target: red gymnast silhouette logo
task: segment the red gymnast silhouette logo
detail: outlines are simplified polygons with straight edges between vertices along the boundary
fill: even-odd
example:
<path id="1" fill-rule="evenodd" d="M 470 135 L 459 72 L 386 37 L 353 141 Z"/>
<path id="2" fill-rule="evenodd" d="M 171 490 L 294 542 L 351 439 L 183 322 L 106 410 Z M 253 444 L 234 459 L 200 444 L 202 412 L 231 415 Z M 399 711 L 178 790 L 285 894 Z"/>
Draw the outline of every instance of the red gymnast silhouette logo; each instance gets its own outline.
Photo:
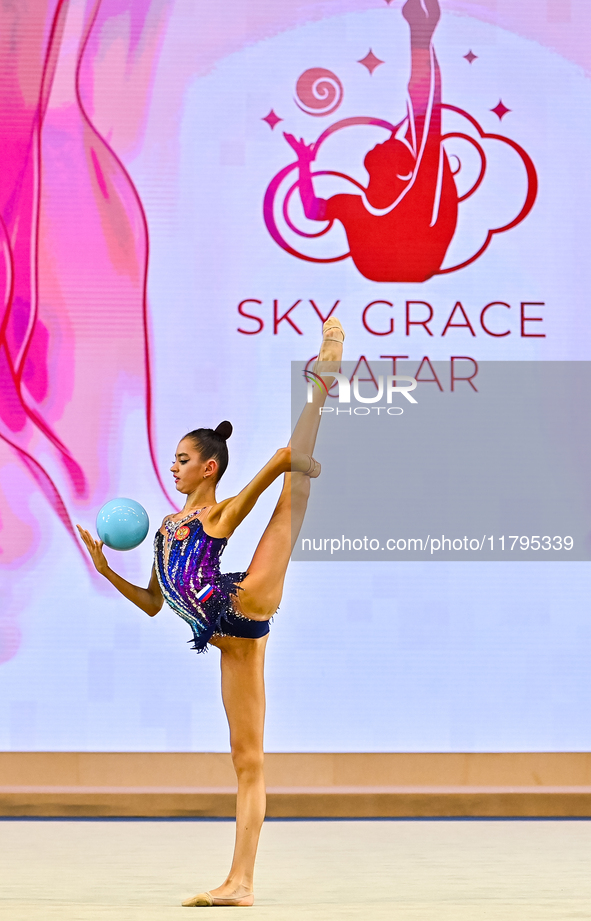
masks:
<path id="1" fill-rule="evenodd" d="M 264 220 L 273 239 L 291 255 L 313 263 L 333 263 L 351 257 L 360 274 L 377 282 L 423 282 L 435 275 L 457 271 L 476 261 L 486 251 L 494 236 L 518 226 L 532 210 L 537 194 L 537 174 L 530 156 L 514 141 L 501 135 L 485 133 L 476 119 L 463 109 L 442 103 L 441 74 L 432 40 L 440 15 L 439 0 L 407 0 L 402 12 L 410 27 L 411 51 L 411 73 L 408 88 L 409 97 L 406 117 L 397 124 L 371 117 L 348 117 L 331 125 L 310 145 L 288 133 L 283 134 L 299 159 L 282 169 L 269 184 L 264 199 Z M 500 226 L 489 229 L 481 246 L 457 264 L 441 268 L 457 228 L 459 205 L 473 195 L 483 182 L 488 167 L 483 140 L 496 141 L 508 146 L 520 157 L 528 179 L 525 200 L 516 217 Z M 363 163 L 370 177 L 366 187 L 346 174 L 332 170 L 312 171 L 312 166 L 328 136 L 358 125 L 374 125 L 389 131 L 391 136 L 368 152 Z M 336 221 L 342 222 L 350 250 L 328 258 L 305 254 L 286 240 L 276 221 L 277 208 L 290 232 L 312 241 L 328 234 Z M 469 144 L 481 160 L 471 187 L 461 195 L 455 181 L 463 166 L 457 155 L 451 155 L 453 170 L 444 143 L 455 137 Z M 356 194 L 336 194 L 326 200 L 315 195 L 314 177 L 335 176 L 357 187 Z M 309 233 L 297 227 L 290 215 L 290 201 L 297 190 L 306 219 L 328 223 L 319 232 Z M 470 123 L 463 131 L 442 132 L 442 110 L 455 114 Z M 289 175 L 296 170 L 298 176 L 290 186 L 286 185 Z M 368 70 L 381 62 L 372 55 Z"/>

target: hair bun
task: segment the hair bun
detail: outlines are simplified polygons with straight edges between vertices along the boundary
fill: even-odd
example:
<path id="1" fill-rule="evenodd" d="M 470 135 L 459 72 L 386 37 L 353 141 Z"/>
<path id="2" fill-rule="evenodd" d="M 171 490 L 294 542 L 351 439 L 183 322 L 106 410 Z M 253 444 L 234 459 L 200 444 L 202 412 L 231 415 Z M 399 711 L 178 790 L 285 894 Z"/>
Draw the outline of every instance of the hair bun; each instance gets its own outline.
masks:
<path id="1" fill-rule="evenodd" d="M 233 425 L 227 420 L 222 422 L 216 427 L 215 432 L 218 435 L 225 441 L 231 436 L 233 429 Z"/>

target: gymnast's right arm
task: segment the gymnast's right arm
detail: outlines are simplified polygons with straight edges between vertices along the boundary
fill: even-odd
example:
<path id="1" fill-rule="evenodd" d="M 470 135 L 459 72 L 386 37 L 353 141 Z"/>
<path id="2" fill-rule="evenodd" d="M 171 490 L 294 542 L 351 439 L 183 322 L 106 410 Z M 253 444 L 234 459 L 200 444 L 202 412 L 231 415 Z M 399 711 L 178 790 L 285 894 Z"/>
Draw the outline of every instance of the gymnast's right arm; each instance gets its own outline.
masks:
<path id="1" fill-rule="evenodd" d="M 103 552 L 103 542 L 93 538 L 90 532 L 77 525 L 81 538 L 87 548 L 96 569 L 100 574 L 107 578 L 120 593 L 150 616 L 155 616 L 161 609 L 163 605 L 163 599 L 156 573 L 153 566 L 148 588 L 144 588 L 134 585 L 120 576 L 111 569 Z"/>

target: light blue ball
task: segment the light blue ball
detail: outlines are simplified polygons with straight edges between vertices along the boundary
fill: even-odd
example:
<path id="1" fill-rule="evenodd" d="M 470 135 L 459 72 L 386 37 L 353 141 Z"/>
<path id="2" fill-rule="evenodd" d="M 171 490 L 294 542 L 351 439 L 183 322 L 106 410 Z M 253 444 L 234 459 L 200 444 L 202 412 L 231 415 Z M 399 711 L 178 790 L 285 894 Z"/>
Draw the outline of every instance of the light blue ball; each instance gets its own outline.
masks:
<path id="1" fill-rule="evenodd" d="M 149 529 L 149 519 L 146 511 L 141 504 L 132 499 L 126 498 L 115 498 L 106 503 L 100 510 L 97 516 L 96 525 L 99 537 L 110 548 L 122 551 L 130 550 L 138 546 L 145 538 Z"/>

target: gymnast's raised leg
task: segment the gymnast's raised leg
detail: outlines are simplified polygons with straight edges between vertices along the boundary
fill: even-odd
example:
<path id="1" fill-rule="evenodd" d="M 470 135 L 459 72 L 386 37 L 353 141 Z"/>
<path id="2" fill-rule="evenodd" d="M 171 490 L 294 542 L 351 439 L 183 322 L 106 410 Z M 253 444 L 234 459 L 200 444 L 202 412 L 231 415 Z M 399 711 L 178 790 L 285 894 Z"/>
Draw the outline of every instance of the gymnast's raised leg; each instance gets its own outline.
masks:
<path id="1" fill-rule="evenodd" d="M 326 393 L 314 388 L 313 401 L 305 405 L 294 429 L 290 443 L 293 458 L 292 472 L 285 474 L 283 487 L 276 507 L 251 561 L 246 579 L 242 582 L 238 603 L 240 613 L 256 620 L 268 620 L 273 616 L 281 600 L 285 575 L 292 550 L 302 525 L 310 491 L 310 479 L 320 474 L 320 467 L 311 458 L 314 448 L 321 417 L 320 410 L 326 399 Z M 323 374 L 326 383 L 329 388 L 334 380 L 326 376 L 332 371 L 338 371 L 342 354 L 344 335 L 340 322 L 335 318 L 330 318 L 324 325 L 324 336 L 316 368 Z M 310 466 L 304 473 L 299 470 L 303 467 L 302 456 L 310 457 Z"/>

